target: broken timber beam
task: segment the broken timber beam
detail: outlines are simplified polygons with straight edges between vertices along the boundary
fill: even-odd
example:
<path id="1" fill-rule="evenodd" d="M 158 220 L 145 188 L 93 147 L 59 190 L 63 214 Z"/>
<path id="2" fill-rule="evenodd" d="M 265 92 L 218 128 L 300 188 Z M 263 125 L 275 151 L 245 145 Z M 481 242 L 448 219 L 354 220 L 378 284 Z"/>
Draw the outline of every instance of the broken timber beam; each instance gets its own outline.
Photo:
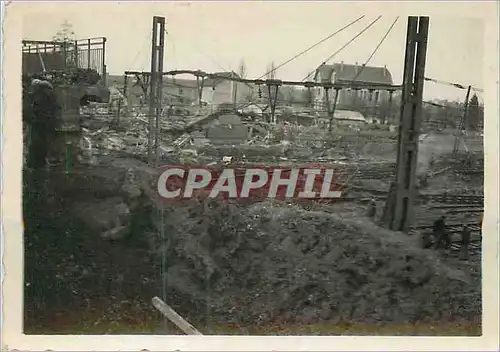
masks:
<path id="1" fill-rule="evenodd" d="M 153 306 L 187 335 L 204 335 L 197 330 L 188 322 L 184 319 L 174 310 L 159 298 L 155 296 L 152 300 Z"/>
<path id="2" fill-rule="evenodd" d="M 191 74 L 196 77 L 201 77 L 211 79 L 219 79 L 229 81 L 259 85 L 265 85 L 296 86 L 312 88 L 317 87 L 336 89 L 345 89 L 349 88 L 354 89 L 381 90 L 394 91 L 403 89 L 401 85 L 397 85 L 381 83 L 368 83 L 359 81 L 330 83 L 326 82 L 315 82 L 311 81 L 307 82 L 302 81 L 272 80 L 248 79 L 235 76 L 231 77 L 224 76 L 221 74 L 213 73 L 209 73 L 199 70 L 174 70 L 170 71 L 165 71 L 161 74 L 171 76 Z M 143 76 L 150 76 L 152 72 L 136 71 L 125 71 L 124 74 L 133 75 L 140 74 Z"/>

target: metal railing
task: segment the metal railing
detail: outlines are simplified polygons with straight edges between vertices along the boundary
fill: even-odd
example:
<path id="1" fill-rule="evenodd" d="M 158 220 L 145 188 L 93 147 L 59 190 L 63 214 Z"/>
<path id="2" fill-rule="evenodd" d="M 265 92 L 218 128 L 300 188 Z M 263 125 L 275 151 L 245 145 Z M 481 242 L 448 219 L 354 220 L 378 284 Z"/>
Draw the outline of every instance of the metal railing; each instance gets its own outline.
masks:
<path id="1" fill-rule="evenodd" d="M 106 72 L 105 56 L 106 54 L 106 37 L 92 38 L 64 42 L 58 41 L 46 41 L 24 40 L 22 42 L 23 74 L 29 74 L 40 73 L 46 71 L 59 71 L 72 68 L 95 69 L 105 80 Z"/>

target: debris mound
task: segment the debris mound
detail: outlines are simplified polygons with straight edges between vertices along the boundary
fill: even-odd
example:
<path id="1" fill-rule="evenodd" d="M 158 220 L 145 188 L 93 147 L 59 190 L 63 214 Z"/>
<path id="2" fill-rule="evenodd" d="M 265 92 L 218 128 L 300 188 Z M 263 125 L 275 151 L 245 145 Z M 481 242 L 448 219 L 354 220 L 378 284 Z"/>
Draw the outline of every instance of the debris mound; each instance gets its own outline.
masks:
<path id="1" fill-rule="evenodd" d="M 461 319 L 479 316 L 481 308 L 480 285 L 472 284 L 469 276 L 442 263 L 433 251 L 423 251 L 404 235 L 378 229 L 357 214 L 346 215 L 304 210 L 291 205 L 275 204 L 269 201 L 250 205 L 238 203 L 204 200 L 183 206 L 166 206 L 162 209 L 164 233 L 168 238 L 168 247 L 157 246 L 159 252 L 167 255 L 169 266 L 167 275 L 169 287 L 180 300 L 172 303 L 184 316 L 200 321 L 200 312 L 209 312 L 211 321 L 217 320 L 242 325 L 281 323 L 313 324 L 321 321 L 377 323 L 409 323 Z"/>

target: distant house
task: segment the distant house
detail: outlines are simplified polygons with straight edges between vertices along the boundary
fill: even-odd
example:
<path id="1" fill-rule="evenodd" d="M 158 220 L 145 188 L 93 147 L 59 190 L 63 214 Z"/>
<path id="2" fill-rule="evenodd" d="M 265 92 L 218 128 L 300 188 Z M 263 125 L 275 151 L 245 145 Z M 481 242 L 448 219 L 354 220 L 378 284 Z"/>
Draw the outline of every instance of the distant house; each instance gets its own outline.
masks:
<path id="1" fill-rule="evenodd" d="M 173 78 L 170 76 L 163 76 L 163 88 L 162 93 L 164 101 L 174 104 L 190 104 L 198 101 L 198 90 L 196 80 L 177 78 Z M 148 103 L 144 96 L 144 93 L 142 83 L 149 93 L 149 80 L 139 82 L 135 76 L 129 76 L 127 86 L 127 99 L 131 105 L 147 105 Z M 121 92 L 123 89 L 124 79 L 122 75 L 108 75 L 107 81 L 109 85 L 115 85 Z"/>
<path id="2" fill-rule="evenodd" d="M 185 79 L 168 76 L 163 76 L 163 89 L 162 93 L 165 99 L 170 102 L 174 104 L 185 105 L 193 104 L 198 102 L 198 85 L 196 80 L 190 79 Z"/>
<path id="3" fill-rule="evenodd" d="M 382 67 L 365 66 L 357 64 L 345 64 L 343 62 L 330 65 L 325 64 L 321 66 L 315 71 L 314 82 L 331 83 L 339 82 L 344 83 L 357 82 L 367 83 L 386 84 L 393 85 L 392 75 L 386 66 Z M 385 90 L 379 90 L 369 91 L 365 89 L 359 90 L 343 89 L 338 92 L 337 105 L 340 107 L 347 107 L 372 105 L 376 105 L 389 100 L 389 92 Z M 324 107 L 326 100 L 325 90 L 322 88 L 316 88 L 314 96 L 314 102 L 317 107 Z M 335 92 L 332 89 L 329 93 L 330 102 L 333 102 Z"/>
<path id="4" fill-rule="evenodd" d="M 239 77 L 239 75 L 234 72 L 220 72 L 215 74 L 217 78 L 208 78 L 204 80 L 202 92 L 202 101 L 210 105 L 232 104 L 233 102 L 240 103 L 246 102 L 253 93 L 254 89 L 251 85 L 244 83 L 236 82 L 231 80 L 232 77 Z"/>
<path id="5" fill-rule="evenodd" d="M 220 72 L 215 74 L 219 77 L 215 78 L 207 78 L 198 82 L 195 78 L 188 79 L 169 76 L 163 76 L 163 89 L 162 93 L 164 102 L 176 105 L 187 105 L 198 104 L 199 94 L 199 88 L 201 88 L 201 101 L 207 104 L 216 106 L 224 104 L 233 104 L 234 100 L 238 104 L 250 101 L 252 96 L 257 96 L 255 87 L 245 83 L 234 82 L 230 80 L 231 76 L 235 77 L 239 77 L 235 72 Z M 128 87 L 127 92 L 129 103 L 133 105 L 140 104 L 147 104 L 141 84 L 149 91 L 149 81 L 139 81 L 134 77 L 128 77 Z M 121 87 L 123 86 L 123 76 L 113 76 L 109 75 L 108 78 L 110 83 Z"/>

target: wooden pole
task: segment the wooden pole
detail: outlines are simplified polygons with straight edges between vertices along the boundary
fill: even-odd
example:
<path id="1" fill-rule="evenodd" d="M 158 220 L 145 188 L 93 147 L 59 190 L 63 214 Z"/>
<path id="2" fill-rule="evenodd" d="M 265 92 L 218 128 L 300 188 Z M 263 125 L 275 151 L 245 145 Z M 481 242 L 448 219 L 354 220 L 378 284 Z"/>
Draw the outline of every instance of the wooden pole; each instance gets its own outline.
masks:
<path id="1" fill-rule="evenodd" d="M 158 310 L 168 319 L 173 323 L 187 335 L 204 335 L 196 329 L 173 309 L 164 302 L 158 297 L 153 297 L 152 302 L 153 306 Z"/>

